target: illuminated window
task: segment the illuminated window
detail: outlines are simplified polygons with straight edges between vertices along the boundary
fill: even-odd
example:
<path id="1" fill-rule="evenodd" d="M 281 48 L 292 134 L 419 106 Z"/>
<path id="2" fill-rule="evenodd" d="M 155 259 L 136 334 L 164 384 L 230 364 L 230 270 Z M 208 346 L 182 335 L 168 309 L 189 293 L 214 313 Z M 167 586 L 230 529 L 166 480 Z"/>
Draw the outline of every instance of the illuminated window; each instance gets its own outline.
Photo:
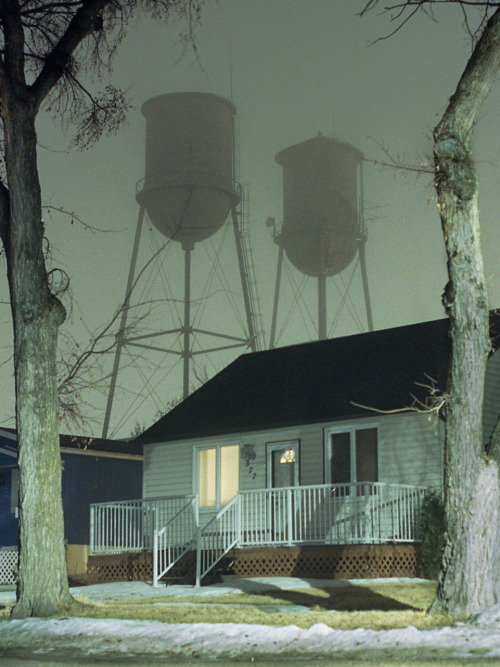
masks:
<path id="1" fill-rule="evenodd" d="M 216 448 L 211 449 L 201 449 L 199 452 L 199 496 L 200 506 L 205 507 L 213 507 L 216 503 Z"/>
<path id="2" fill-rule="evenodd" d="M 280 456 L 279 463 L 282 464 L 295 463 L 295 451 L 292 447 L 283 451 Z"/>
<path id="3" fill-rule="evenodd" d="M 227 446 L 218 446 L 211 448 L 199 448 L 198 453 L 198 488 L 200 507 L 205 508 L 225 506 L 237 494 L 239 487 L 239 445 L 229 445 Z"/>

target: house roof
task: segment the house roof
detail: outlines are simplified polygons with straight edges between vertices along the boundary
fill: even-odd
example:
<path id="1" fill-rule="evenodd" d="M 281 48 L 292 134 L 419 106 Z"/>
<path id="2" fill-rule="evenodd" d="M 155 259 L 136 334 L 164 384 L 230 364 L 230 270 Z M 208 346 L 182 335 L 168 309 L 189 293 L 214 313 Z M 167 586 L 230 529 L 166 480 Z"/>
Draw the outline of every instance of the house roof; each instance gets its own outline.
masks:
<path id="1" fill-rule="evenodd" d="M 60 444 L 61 450 L 69 453 L 82 454 L 89 454 L 105 456 L 142 456 L 142 445 L 136 441 L 131 441 L 113 440 L 63 434 L 60 434 Z M 0 444 L 5 445 L 17 451 L 17 436 L 16 429 L 0 427 Z"/>
<path id="2" fill-rule="evenodd" d="M 429 392 L 425 386 L 434 383 L 441 389 L 446 389 L 450 351 L 447 319 L 443 319 L 361 334 L 285 347 L 242 355 L 144 432 L 136 441 L 142 443 L 163 442 L 328 421 L 373 415 L 373 410 L 389 411 L 408 408 L 417 401 L 425 402 Z"/>

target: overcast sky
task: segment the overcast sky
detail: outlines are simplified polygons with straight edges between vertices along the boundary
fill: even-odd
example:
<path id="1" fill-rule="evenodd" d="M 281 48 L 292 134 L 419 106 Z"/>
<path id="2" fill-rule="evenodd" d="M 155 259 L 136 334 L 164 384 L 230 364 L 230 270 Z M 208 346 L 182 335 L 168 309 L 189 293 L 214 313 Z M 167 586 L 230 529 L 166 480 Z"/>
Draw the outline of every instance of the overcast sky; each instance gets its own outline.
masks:
<path id="1" fill-rule="evenodd" d="M 134 107 L 123 130 L 83 153 L 69 148 L 70 134 L 64 136 L 48 117 L 39 118 L 39 163 L 44 203 L 74 211 L 85 222 L 110 231 L 95 234 L 61 216 L 46 217 L 54 266 L 60 266 L 72 277 L 73 307 L 66 328 L 83 342 L 86 330 L 93 331 L 107 321 L 123 298 L 138 212 L 135 196 L 136 184 L 144 175 L 144 119 L 139 108 L 150 96 L 183 91 L 214 93 L 233 101 L 238 113 L 238 178 L 248 184 L 251 243 L 261 301 L 265 346 L 269 342 L 277 250 L 265 221 L 270 216 L 282 222 L 282 171 L 273 158 L 280 150 L 321 133 L 351 143 L 364 154 L 364 201 L 368 234 L 366 252 L 374 322 L 377 329 L 442 317 L 441 294 L 446 281 L 445 258 L 430 176 L 401 175 L 372 163 L 386 159 L 380 145 L 406 163 L 417 164 L 431 156 L 431 135 L 469 57 L 471 45 L 462 28 L 460 10 L 451 6 L 438 8 L 435 21 L 420 15 L 388 40 L 372 43 L 392 30 L 387 17 L 373 12 L 361 19 L 356 14 L 365 2 L 354 0 L 221 0 L 205 5 L 196 35 L 198 61 L 189 50 L 182 56 L 178 36 L 185 29 L 182 21 L 169 26 L 139 17 L 121 46 L 114 68 L 113 82 L 128 89 Z M 474 144 L 480 179 L 483 248 L 492 306 L 500 305 L 500 282 L 497 269 L 498 243 L 497 219 L 500 141 L 498 110 L 500 89 L 497 85 L 483 109 Z M 123 391 L 112 412 L 113 434 L 127 436 L 137 421 L 148 426 L 159 406 L 136 399 L 147 393 L 129 368 L 120 381 Z M 336 337 L 367 329 L 357 273 L 352 278 L 352 295 L 358 317 L 344 311 L 333 333 Z M 182 299 L 182 265 L 179 245 L 174 243 L 161 267 L 174 299 Z M 163 358 L 154 363 L 166 371 L 158 380 L 161 400 L 175 399 L 181 392 L 179 362 L 172 372 L 165 370 L 174 362 Z M 12 426 L 13 404 L 12 369 L 2 366 L 0 423 Z M 279 345 L 312 339 L 310 326 L 299 316 L 280 332 Z M 234 315 L 214 300 L 204 308 L 208 323 L 213 315 L 232 331 Z M 199 371 L 210 375 L 244 349 L 200 363 Z M 3 359 L 9 355 L 9 309 L 4 306 L 0 327 Z M 140 260 L 143 264 L 162 240 L 156 231 L 144 237 Z M 85 433 L 99 435 L 102 427 L 102 412 L 89 410 Z M 208 260 L 204 249 L 194 250 L 195 276 L 202 276 Z M 229 236 L 222 252 L 231 285 L 235 286 Z M 292 284 L 284 276 L 281 312 L 283 318 L 292 295 Z M 333 317 L 340 298 L 332 287 L 329 293 L 329 312 Z M 171 327 L 167 317 L 155 305 L 154 316 L 161 326 Z M 305 288 L 311 311 L 316 309 L 314 288 Z M 95 394 L 92 399 L 97 409 L 104 405 L 105 396 Z M 342 278 L 351 280 L 351 266 Z M 144 292 L 146 299 L 163 297 Z M 151 373 L 143 363 L 142 373 Z M 2 299 L 6 298 L 4 277 Z"/>

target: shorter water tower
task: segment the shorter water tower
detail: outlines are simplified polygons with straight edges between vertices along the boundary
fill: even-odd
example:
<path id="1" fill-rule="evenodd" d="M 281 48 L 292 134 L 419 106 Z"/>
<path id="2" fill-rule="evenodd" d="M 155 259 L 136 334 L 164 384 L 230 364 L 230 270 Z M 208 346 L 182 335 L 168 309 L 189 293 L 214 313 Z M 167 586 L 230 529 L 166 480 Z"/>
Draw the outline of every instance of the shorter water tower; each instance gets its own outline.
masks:
<path id="1" fill-rule="evenodd" d="M 255 351 L 258 345 L 257 316 L 257 301 L 250 249 L 246 246 L 242 226 L 243 221 L 242 188 L 236 183 L 234 163 L 235 150 L 234 131 L 235 106 L 229 101 L 211 93 L 171 93 L 152 98 L 145 102 L 141 109 L 146 121 L 145 174 L 136 196 L 140 208 L 122 318 L 102 435 L 107 437 L 122 347 L 128 347 L 179 355 L 183 363 L 183 398 L 189 394 L 191 362 L 194 355 L 240 347 Z M 167 240 L 179 244 L 184 256 L 183 274 L 169 277 L 178 283 L 184 281 L 182 324 L 141 335 L 127 335 L 127 312 L 134 286 L 137 257 L 145 212 L 153 225 Z M 224 331 L 194 326 L 192 318 L 192 254 L 196 244 L 206 242 L 224 226 L 229 216 L 232 223 L 245 312 L 246 330 L 242 338 Z M 176 342 L 171 345 L 150 344 L 147 340 L 167 335 Z M 193 341 L 208 338 L 219 341 L 193 350 Z M 218 326 L 225 326 L 221 312 L 218 318 Z M 198 274 L 208 267 L 197 265 Z"/>
<path id="2" fill-rule="evenodd" d="M 350 144 L 318 134 L 317 136 L 282 150 L 276 155 L 275 160 L 283 168 L 283 224 L 280 231 L 274 233 L 274 239 L 279 247 L 278 269 L 271 332 L 270 347 L 274 347 L 283 260 L 283 251 L 292 265 L 300 272 L 317 280 L 318 304 L 317 332 L 319 340 L 327 337 L 327 279 L 344 271 L 359 254 L 368 324 L 370 331 L 373 327 L 368 287 L 364 247 L 366 240 L 363 218 L 362 191 L 362 153 Z"/>

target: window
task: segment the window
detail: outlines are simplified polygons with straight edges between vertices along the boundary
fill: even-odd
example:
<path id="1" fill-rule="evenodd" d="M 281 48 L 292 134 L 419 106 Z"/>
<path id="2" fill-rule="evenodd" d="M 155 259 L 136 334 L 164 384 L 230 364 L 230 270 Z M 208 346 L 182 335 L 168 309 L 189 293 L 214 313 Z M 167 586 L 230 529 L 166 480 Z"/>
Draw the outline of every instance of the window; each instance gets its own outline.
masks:
<path id="1" fill-rule="evenodd" d="M 378 482 L 378 432 L 376 426 L 367 428 L 352 428 L 340 430 L 329 429 L 326 433 L 326 449 L 325 464 L 327 482 L 334 484 L 346 484 L 360 482 Z"/>
<path id="2" fill-rule="evenodd" d="M 239 487 L 239 445 L 229 445 L 198 449 L 198 489 L 200 508 L 214 508 L 224 506 L 237 494 Z"/>

